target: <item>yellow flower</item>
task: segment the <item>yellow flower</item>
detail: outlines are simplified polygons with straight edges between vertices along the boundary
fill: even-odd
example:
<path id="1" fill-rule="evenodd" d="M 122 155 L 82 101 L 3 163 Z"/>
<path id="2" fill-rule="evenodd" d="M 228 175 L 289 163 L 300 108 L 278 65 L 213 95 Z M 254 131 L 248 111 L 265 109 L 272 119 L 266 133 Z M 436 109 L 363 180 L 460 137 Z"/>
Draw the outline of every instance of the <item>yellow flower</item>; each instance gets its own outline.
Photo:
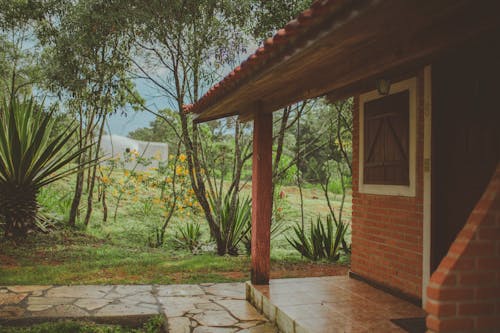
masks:
<path id="1" fill-rule="evenodd" d="M 184 154 L 180 154 L 179 156 L 179 160 L 182 162 L 185 162 L 187 158 L 188 157 Z"/>
<path id="2" fill-rule="evenodd" d="M 103 176 L 101 180 L 104 184 L 108 184 L 110 183 L 110 179 L 106 176 Z"/>
<path id="3" fill-rule="evenodd" d="M 176 169 L 176 175 L 178 175 L 178 176 L 182 175 L 184 170 L 183 170 L 182 166 L 177 166 Z"/>
<path id="4" fill-rule="evenodd" d="M 169 175 L 167 178 L 166 176 L 165 182 L 169 184 L 172 182 L 172 179 Z"/>
<path id="5" fill-rule="evenodd" d="M 124 174 L 127 178 L 130 174 L 131 173 L 127 170 L 124 170 Z"/>

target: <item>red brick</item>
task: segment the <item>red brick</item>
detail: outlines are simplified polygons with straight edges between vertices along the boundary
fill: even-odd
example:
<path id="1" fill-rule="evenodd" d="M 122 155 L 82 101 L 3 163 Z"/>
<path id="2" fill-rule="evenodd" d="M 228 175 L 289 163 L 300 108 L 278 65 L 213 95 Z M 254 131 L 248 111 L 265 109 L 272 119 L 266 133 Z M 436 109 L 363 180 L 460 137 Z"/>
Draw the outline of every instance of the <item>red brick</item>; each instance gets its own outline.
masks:
<path id="1" fill-rule="evenodd" d="M 494 227 L 481 227 L 478 233 L 479 239 L 484 240 L 499 240 L 500 238 L 500 228 Z"/>
<path id="2" fill-rule="evenodd" d="M 495 248 L 495 244 L 492 242 L 485 242 L 471 241 L 465 250 L 464 253 L 465 256 L 486 256 L 494 254 L 496 249 Z"/>
<path id="3" fill-rule="evenodd" d="M 447 289 L 442 288 L 428 287 L 428 295 L 431 299 L 440 300 L 438 301 L 468 300 L 472 299 L 474 295 L 474 289 L 464 289 L 460 288 L 460 289 L 453 288 Z"/>
<path id="4" fill-rule="evenodd" d="M 428 315 L 426 318 L 426 325 L 428 329 L 438 332 L 440 325 L 440 320 L 436 317 L 432 315 Z"/>
<path id="5" fill-rule="evenodd" d="M 462 272 L 459 276 L 459 284 L 464 285 L 477 285 L 481 284 L 482 285 L 495 284 L 495 273 L 493 272 Z"/>
<path id="6" fill-rule="evenodd" d="M 464 239 L 458 239 L 454 241 L 449 250 L 450 252 L 459 256 L 464 252 L 469 242 Z"/>
<path id="7" fill-rule="evenodd" d="M 475 270 L 476 268 L 476 258 L 471 257 L 467 258 L 465 257 L 461 257 L 459 261 L 458 259 L 452 266 L 453 269 L 465 271 L 463 270 Z"/>
<path id="8" fill-rule="evenodd" d="M 466 303 L 462 304 L 459 304 L 458 311 L 458 316 L 479 315 L 484 315 L 493 314 L 495 311 L 495 304 L 493 303 Z"/>
<path id="9" fill-rule="evenodd" d="M 440 318 L 439 323 L 437 331 L 442 332 L 449 332 L 457 330 L 465 331 L 466 330 L 470 330 L 474 328 L 474 320 L 471 318 Z"/>
<path id="10" fill-rule="evenodd" d="M 498 271 L 500 267 L 500 257 L 486 257 L 484 258 L 477 258 L 477 267 L 478 269 L 489 270 L 496 270 Z"/>
<path id="11" fill-rule="evenodd" d="M 430 314 L 434 315 L 438 317 L 445 317 L 453 315 L 457 314 L 456 313 L 456 307 L 455 303 L 442 303 L 431 301 L 427 301 L 426 305 L 425 306 L 425 310 Z"/>
<path id="12" fill-rule="evenodd" d="M 478 316 L 476 319 L 476 329 L 496 329 L 495 332 L 499 332 L 500 330 L 500 316 L 496 315 L 492 315 L 494 316 Z"/>
<path id="13" fill-rule="evenodd" d="M 447 286 L 451 286 L 456 285 L 456 277 L 454 273 L 445 272 L 441 271 L 436 271 L 432 276 L 432 281 L 440 285 Z"/>
<path id="14" fill-rule="evenodd" d="M 476 288 L 475 295 L 476 299 L 482 300 L 491 299 L 495 299 L 500 300 L 500 284 L 499 286 L 497 282 L 497 285 L 493 287 L 480 287 Z"/>

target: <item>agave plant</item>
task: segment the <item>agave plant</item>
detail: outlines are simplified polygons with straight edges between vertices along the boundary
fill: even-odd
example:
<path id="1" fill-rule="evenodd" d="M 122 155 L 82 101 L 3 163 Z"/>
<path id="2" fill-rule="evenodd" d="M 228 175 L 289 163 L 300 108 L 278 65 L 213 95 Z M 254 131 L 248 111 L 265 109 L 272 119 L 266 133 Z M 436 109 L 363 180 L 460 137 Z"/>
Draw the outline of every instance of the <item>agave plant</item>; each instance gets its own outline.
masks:
<path id="1" fill-rule="evenodd" d="M 213 199 L 209 196 L 209 201 L 211 208 L 215 213 L 220 233 L 219 238 L 225 242 L 226 253 L 233 255 L 238 255 L 238 246 L 239 244 L 249 232 L 251 227 L 251 198 L 245 197 L 242 202 L 238 197 L 233 208 L 231 204 L 231 198 L 229 195 L 225 195 L 219 208 Z M 231 210 L 233 214 L 231 215 Z"/>
<path id="2" fill-rule="evenodd" d="M 299 225 L 293 227 L 294 235 L 296 237 L 290 238 L 287 237 L 287 241 L 298 251 L 305 257 L 314 261 L 324 259 L 332 261 L 337 261 L 340 256 L 340 250 L 349 225 L 339 222 L 334 224 L 334 219 L 329 215 L 327 215 L 326 222 L 326 229 L 319 215 L 315 224 L 314 224 L 311 218 L 310 232 L 309 236 Z"/>
<path id="3" fill-rule="evenodd" d="M 0 106 L 0 219 L 6 236 L 20 237 L 26 234 L 28 230 L 34 226 L 37 218 L 38 209 L 37 194 L 42 187 L 69 175 L 79 170 L 80 165 L 70 163 L 87 150 L 89 146 L 81 148 L 79 142 L 69 145 L 69 140 L 76 131 L 76 126 L 69 126 L 63 133 L 52 135 L 55 120 L 50 113 L 46 113 L 32 98 L 23 100 L 13 99 L 9 102 L 4 99 Z M 89 165 L 96 161 L 86 161 L 83 165 Z"/>

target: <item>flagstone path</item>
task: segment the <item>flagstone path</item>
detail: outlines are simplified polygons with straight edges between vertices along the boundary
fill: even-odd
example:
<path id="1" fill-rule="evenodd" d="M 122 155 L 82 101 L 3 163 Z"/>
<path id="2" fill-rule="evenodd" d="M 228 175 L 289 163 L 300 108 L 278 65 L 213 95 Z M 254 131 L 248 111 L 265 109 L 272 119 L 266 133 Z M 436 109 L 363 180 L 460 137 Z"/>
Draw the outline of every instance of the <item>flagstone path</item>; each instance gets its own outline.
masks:
<path id="1" fill-rule="evenodd" d="M 165 315 L 168 325 L 168 332 L 173 333 L 273 333 L 278 332 L 274 325 L 270 322 L 245 300 L 245 285 L 241 283 L 224 283 L 218 284 L 183 285 L 90 285 L 68 286 L 0 286 L 0 324 L 37 322 L 59 318 L 86 319 L 102 322 L 130 324 L 139 323 L 154 315 Z"/>

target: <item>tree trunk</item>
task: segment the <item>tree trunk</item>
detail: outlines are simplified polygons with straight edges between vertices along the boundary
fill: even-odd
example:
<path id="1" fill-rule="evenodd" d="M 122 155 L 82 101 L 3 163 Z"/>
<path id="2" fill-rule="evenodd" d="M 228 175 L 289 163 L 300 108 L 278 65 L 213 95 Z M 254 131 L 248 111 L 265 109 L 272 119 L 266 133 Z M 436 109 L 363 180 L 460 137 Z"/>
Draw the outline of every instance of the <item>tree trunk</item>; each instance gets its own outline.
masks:
<path id="1" fill-rule="evenodd" d="M 84 176 L 84 168 L 80 166 L 76 177 L 75 190 L 70 211 L 68 225 L 73 228 L 76 226 L 76 220 L 79 213 L 79 208 L 81 200 L 83 190 Z M 78 149 L 84 147 L 87 143 L 87 130 L 84 131 L 82 117 L 83 119 L 83 111 L 81 105 L 78 111 L 80 119 L 78 132 L 79 136 L 79 140 Z M 85 161 L 87 155 L 86 154 L 79 155 L 77 161 L 77 165 L 81 165 L 83 161 Z"/>
<path id="2" fill-rule="evenodd" d="M 87 228 L 90 221 L 91 216 L 93 208 L 93 195 L 97 170 L 97 164 L 92 167 L 92 173 L 88 190 L 87 203 L 87 210 L 84 223 Z M 102 122 L 99 130 L 99 134 L 96 145 L 94 157 L 97 161 L 99 154 L 101 143 L 102 136 L 104 132 L 104 129 L 106 121 L 106 113 L 102 117 Z"/>

